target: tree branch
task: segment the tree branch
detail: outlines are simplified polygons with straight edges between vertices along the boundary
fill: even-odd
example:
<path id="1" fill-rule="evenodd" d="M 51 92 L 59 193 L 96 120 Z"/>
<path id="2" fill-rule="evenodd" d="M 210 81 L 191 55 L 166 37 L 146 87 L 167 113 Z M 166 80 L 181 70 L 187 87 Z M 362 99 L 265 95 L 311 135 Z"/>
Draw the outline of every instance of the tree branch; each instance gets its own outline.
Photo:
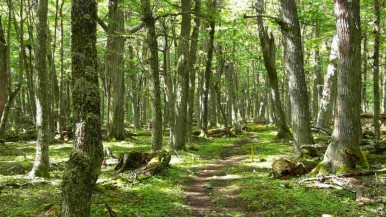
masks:
<path id="1" fill-rule="evenodd" d="M 103 28 L 105 32 L 108 32 L 109 29 L 106 23 L 98 16 L 97 19 L 98 24 Z"/>
<path id="2" fill-rule="evenodd" d="M 255 18 L 259 17 L 271 19 L 280 25 L 282 25 L 284 22 L 282 18 L 275 16 L 268 15 L 264 14 L 250 15 L 246 15 L 245 13 L 244 18 Z"/>

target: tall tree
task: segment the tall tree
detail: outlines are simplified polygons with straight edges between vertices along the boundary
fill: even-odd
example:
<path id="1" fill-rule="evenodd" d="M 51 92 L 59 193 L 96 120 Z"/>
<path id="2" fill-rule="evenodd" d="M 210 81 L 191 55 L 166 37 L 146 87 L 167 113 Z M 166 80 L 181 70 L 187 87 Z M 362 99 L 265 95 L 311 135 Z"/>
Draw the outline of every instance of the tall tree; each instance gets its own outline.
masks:
<path id="1" fill-rule="evenodd" d="M 178 47 L 177 80 L 176 105 L 175 136 L 175 137 L 173 147 L 177 150 L 185 149 L 186 129 L 187 107 L 187 102 L 189 94 L 189 83 L 190 63 L 189 59 L 190 55 L 189 48 L 190 42 L 191 16 L 190 12 L 191 4 L 191 0 L 181 0 L 182 18 L 181 26 L 181 30 Z"/>
<path id="2" fill-rule="evenodd" d="M 7 99 L 7 87 L 9 74 L 8 69 L 8 58 L 7 56 L 8 54 L 7 49 L 8 51 L 8 46 L 5 37 L 5 32 L 2 23 L 2 18 L 0 15 L 0 120 L 2 116 L 5 106 Z"/>
<path id="3" fill-rule="evenodd" d="M 374 137 L 375 141 L 378 141 L 380 137 L 380 126 L 379 122 L 380 104 L 380 100 L 379 79 L 380 75 L 379 77 L 380 72 L 379 67 L 380 63 L 379 59 L 380 39 L 380 24 L 381 20 L 380 9 L 380 4 L 379 0 L 373 0 L 375 17 L 374 26 L 374 43 L 373 64 L 373 80 L 374 102 Z"/>
<path id="4" fill-rule="evenodd" d="M 106 60 L 106 66 L 105 68 L 107 77 L 111 80 L 111 96 L 109 110 L 109 118 L 108 135 L 118 140 L 122 140 L 125 138 L 124 125 L 124 81 L 125 83 L 123 68 L 124 70 L 124 61 L 123 57 L 124 53 L 124 47 L 126 38 L 122 35 L 125 31 L 124 24 L 123 0 L 109 0 L 109 7 L 108 18 L 109 22 L 107 43 Z"/>
<path id="5" fill-rule="evenodd" d="M 268 30 L 264 26 L 263 18 L 258 15 L 257 20 L 261 48 L 263 55 L 265 68 L 266 68 L 268 76 L 268 81 L 271 91 L 272 100 L 273 104 L 273 108 L 275 115 L 275 121 L 278 131 L 277 138 L 288 138 L 292 136 L 292 135 L 287 125 L 284 110 L 283 112 L 282 106 L 279 89 L 277 72 L 276 69 L 275 47 L 275 43 L 273 34 L 268 35 Z M 258 0 L 257 3 L 256 9 L 258 13 L 262 14 L 264 6 L 263 7 L 263 2 Z"/>
<path id="6" fill-rule="evenodd" d="M 190 82 L 188 101 L 187 115 L 186 134 L 188 136 L 188 140 L 190 140 L 193 124 L 194 99 L 194 97 L 196 86 L 196 74 L 198 70 L 198 67 L 196 67 L 197 58 L 197 54 L 198 40 L 201 21 L 200 17 L 201 15 L 201 0 L 194 0 L 195 4 L 194 15 L 194 24 L 193 29 L 191 37 L 190 56 L 190 73 L 189 84 Z"/>
<path id="7" fill-rule="evenodd" d="M 150 86 L 151 90 L 151 98 L 153 118 L 152 123 L 152 152 L 159 150 L 162 146 L 162 112 L 160 90 L 159 68 L 158 51 L 158 45 L 156 33 L 155 28 L 155 19 L 152 13 L 150 4 L 150 0 L 141 0 L 141 4 L 143 16 L 143 20 L 147 29 L 146 42 L 147 46 L 149 50 L 150 78 L 151 84 Z"/>
<path id="8" fill-rule="evenodd" d="M 356 0 L 350 1 L 334 0 L 334 10 L 336 18 L 337 35 L 339 39 L 338 44 L 338 53 L 337 96 L 334 129 L 331 142 L 328 147 L 323 160 L 312 172 L 327 173 L 341 173 L 360 168 L 361 166 L 368 167 L 368 163 L 359 146 L 361 136 L 360 115 L 360 106 L 361 94 L 360 90 L 361 74 L 361 49 L 360 44 L 361 38 L 360 31 L 360 1 Z"/>
<path id="9" fill-rule="evenodd" d="M 323 88 L 322 96 L 320 100 L 320 107 L 318 113 L 316 126 L 322 128 L 327 129 L 331 129 L 331 123 L 333 110 L 333 106 L 335 103 L 336 99 L 337 77 L 336 73 L 337 61 L 338 55 L 337 57 L 338 47 L 338 37 L 339 36 L 335 35 L 332 40 L 331 45 L 331 49 L 329 59 L 329 64 L 327 68 L 327 72 Z"/>
<path id="10" fill-rule="evenodd" d="M 285 69 L 288 76 L 289 89 L 291 101 L 292 121 L 292 125 L 295 148 L 295 152 L 297 155 L 301 155 L 300 146 L 313 143 L 313 138 L 311 133 L 309 103 L 304 71 L 304 61 L 300 29 L 295 0 L 280 0 L 280 4 L 282 19 L 280 22 L 282 31 L 284 38 Z"/>
<path id="11" fill-rule="evenodd" d="M 48 0 L 41 0 L 38 2 L 37 13 L 36 33 L 35 57 L 37 73 L 36 80 L 36 120 L 37 139 L 36 148 L 36 154 L 34 164 L 29 176 L 32 177 L 38 176 L 45 177 L 49 177 L 49 145 L 51 136 L 50 127 L 50 103 L 49 94 L 47 90 L 49 83 L 49 75 L 47 69 L 47 35 L 48 23 L 47 19 L 48 11 Z"/>
<path id="12" fill-rule="evenodd" d="M 74 110 L 75 131 L 74 148 L 72 152 L 63 176 L 62 187 L 62 202 L 61 217 L 86 216 L 90 216 L 91 196 L 95 186 L 100 170 L 103 157 L 103 148 L 101 136 L 100 102 L 97 65 L 96 34 L 97 4 L 96 0 L 72 0 L 71 20 L 72 32 L 71 38 L 72 68 L 72 95 Z"/>
<path id="13" fill-rule="evenodd" d="M 210 27 L 209 34 L 209 38 L 207 46 L 208 51 L 207 52 L 206 61 L 206 65 L 204 73 L 204 79 L 203 77 L 204 82 L 202 95 L 201 98 L 201 103 L 200 101 L 201 107 L 200 116 L 202 124 L 201 131 L 201 136 L 207 136 L 208 134 L 208 105 L 209 91 L 211 79 L 212 71 L 212 65 L 214 45 L 215 25 L 215 19 L 214 14 L 216 10 L 216 8 L 217 0 L 207 0 L 206 2 L 208 9 L 208 15 L 209 29 Z"/>

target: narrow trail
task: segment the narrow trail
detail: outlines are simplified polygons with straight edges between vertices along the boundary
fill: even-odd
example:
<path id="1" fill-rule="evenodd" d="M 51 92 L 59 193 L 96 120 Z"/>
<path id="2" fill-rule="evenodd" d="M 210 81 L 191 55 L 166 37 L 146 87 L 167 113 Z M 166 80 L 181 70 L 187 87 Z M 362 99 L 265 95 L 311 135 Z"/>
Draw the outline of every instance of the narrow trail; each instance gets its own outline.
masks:
<path id="1" fill-rule="evenodd" d="M 240 204 L 237 200 L 238 194 L 238 190 L 233 191 L 225 190 L 229 187 L 231 187 L 233 181 L 240 178 L 238 176 L 226 173 L 226 168 L 232 165 L 235 165 L 246 159 L 245 156 L 240 156 L 242 151 L 242 145 L 251 141 L 249 140 L 241 140 L 236 142 L 222 153 L 221 154 L 221 159 L 215 163 L 207 164 L 200 168 L 196 174 L 184 188 L 184 194 L 191 208 L 191 215 L 196 217 L 213 216 L 234 216 L 229 213 L 237 211 L 245 212 L 247 204 Z M 249 215 L 241 215 L 245 217 Z"/>

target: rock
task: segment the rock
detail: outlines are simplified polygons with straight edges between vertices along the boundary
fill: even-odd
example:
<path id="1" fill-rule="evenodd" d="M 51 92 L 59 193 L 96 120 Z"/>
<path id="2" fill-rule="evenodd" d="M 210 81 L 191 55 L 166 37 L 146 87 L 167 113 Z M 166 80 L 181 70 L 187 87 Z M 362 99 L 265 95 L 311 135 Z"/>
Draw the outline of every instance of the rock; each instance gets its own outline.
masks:
<path id="1" fill-rule="evenodd" d="M 295 159 L 291 158 L 282 158 L 275 160 L 272 164 L 272 174 L 274 178 L 280 178 L 285 179 L 292 176 L 298 176 L 306 173 L 307 171 L 303 164 Z"/>

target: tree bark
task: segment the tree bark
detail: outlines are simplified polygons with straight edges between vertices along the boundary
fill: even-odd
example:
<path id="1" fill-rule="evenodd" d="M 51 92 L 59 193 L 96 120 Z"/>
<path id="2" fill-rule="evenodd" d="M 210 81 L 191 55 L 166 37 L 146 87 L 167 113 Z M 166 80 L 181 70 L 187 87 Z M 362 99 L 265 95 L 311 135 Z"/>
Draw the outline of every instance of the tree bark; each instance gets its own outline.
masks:
<path id="1" fill-rule="evenodd" d="M 367 50 L 368 41 L 367 34 L 365 30 L 363 33 L 364 34 L 363 43 L 363 59 L 362 57 L 363 63 L 363 72 L 362 89 L 362 93 L 361 104 L 362 112 L 367 113 L 368 108 L 367 91 L 367 68 L 368 54 L 367 56 L 368 48 Z"/>
<path id="2" fill-rule="evenodd" d="M 150 84 L 152 101 L 151 99 L 153 117 L 152 124 L 152 151 L 154 152 L 161 149 L 162 145 L 162 112 L 160 90 L 159 68 L 158 55 L 158 46 L 155 29 L 155 19 L 153 16 L 150 5 L 150 0 L 141 0 L 141 3 L 143 15 L 143 19 L 147 28 L 146 42 L 150 52 L 149 58 L 150 70 L 150 76 L 151 86 Z"/>
<path id="3" fill-rule="evenodd" d="M 190 10 L 191 6 L 191 0 L 181 0 L 182 18 L 181 26 L 181 30 L 178 47 L 177 81 L 176 104 L 176 112 L 175 131 L 173 148 L 176 150 L 181 150 L 185 149 L 186 131 L 187 105 L 188 98 L 189 94 L 189 85 L 190 61 L 189 59 L 190 55 L 189 42 L 190 38 L 191 20 Z"/>
<path id="4" fill-rule="evenodd" d="M 263 54 L 265 68 L 266 68 L 268 76 L 268 81 L 270 88 L 272 98 L 273 108 L 275 115 L 275 123 L 277 127 L 278 131 L 277 138 L 288 138 L 293 137 L 287 125 L 284 110 L 283 112 L 282 106 L 279 89 L 277 72 L 275 62 L 276 62 L 275 53 L 275 43 L 273 33 L 269 37 L 268 33 L 267 28 L 264 28 L 264 23 L 262 17 L 257 17 L 257 21 L 259 34 L 260 43 Z M 263 11 L 263 5 L 259 5 L 256 10 L 260 13 L 264 12 Z"/>
<path id="5" fill-rule="evenodd" d="M 293 135 L 296 155 L 301 155 L 301 151 L 300 146 L 313 143 L 313 139 L 310 127 L 310 121 L 309 102 L 304 71 L 304 63 L 299 22 L 297 14 L 296 3 L 294 0 L 280 0 L 280 6 L 282 15 L 281 28 L 284 38 L 285 69 L 288 75 L 289 90 L 291 99 L 292 123 Z"/>
<path id="6" fill-rule="evenodd" d="M 48 22 L 47 18 L 48 12 L 48 0 L 42 0 L 38 2 L 37 15 L 37 21 L 36 28 L 37 32 L 36 37 L 37 39 L 35 47 L 35 63 L 37 71 L 36 82 L 36 122 L 37 137 L 36 148 L 36 154 L 34 164 L 29 176 L 32 177 L 38 176 L 43 177 L 49 177 L 49 146 L 51 135 L 50 119 L 49 117 L 51 112 L 49 94 L 47 90 L 49 83 L 49 73 L 47 70 L 47 34 Z"/>
<path id="7" fill-rule="evenodd" d="M 62 188 L 62 198 L 61 217 L 86 216 L 90 216 L 91 196 L 97 181 L 103 158 L 103 147 L 101 139 L 101 126 L 99 86 L 97 66 L 96 33 L 97 3 L 95 0 L 73 0 L 71 14 L 72 33 L 71 37 L 72 67 L 72 83 L 73 89 L 72 94 L 74 109 L 74 119 L 76 128 L 74 142 L 74 149 L 71 154 L 63 175 Z"/>
<path id="8" fill-rule="evenodd" d="M 368 163 L 359 146 L 361 134 L 360 113 L 360 104 L 361 94 L 360 90 L 361 74 L 361 57 L 360 42 L 361 38 L 360 31 L 360 5 L 359 0 L 348 1 L 338 0 L 334 0 L 334 10 L 336 18 L 337 34 L 339 39 L 338 46 L 338 53 L 337 96 L 337 102 L 334 129 L 331 142 L 328 147 L 323 160 L 314 170 L 313 173 L 332 173 L 337 174 L 347 172 L 364 167 L 368 167 Z"/>
<path id="9" fill-rule="evenodd" d="M 381 23 L 380 14 L 380 4 L 379 0 L 373 0 L 374 6 L 375 19 L 374 24 L 374 43 L 373 64 L 373 82 L 374 104 L 374 117 L 373 121 L 374 125 L 374 139 L 376 143 L 380 138 L 380 126 L 379 122 L 380 104 L 379 78 L 380 71 L 379 68 L 380 63 L 379 59 L 380 39 L 380 21 Z"/>
<path id="10" fill-rule="evenodd" d="M 133 123 L 134 129 L 138 129 L 141 128 L 140 125 L 140 101 L 138 83 L 138 78 L 137 80 L 138 74 L 136 73 L 131 73 L 130 75 L 131 91 L 132 107 Z M 134 51 L 133 46 L 129 45 L 129 58 L 130 58 L 129 62 L 129 66 L 130 70 L 134 70 L 134 60 L 135 62 Z"/>
<path id="11" fill-rule="evenodd" d="M 8 97 L 7 88 L 9 75 L 8 68 L 8 49 L 8 45 L 5 38 L 5 35 L 2 23 L 2 18 L 0 15 L 0 120 L 3 115 L 4 110 L 6 102 Z"/>
<path id="12" fill-rule="evenodd" d="M 187 114 L 186 133 L 189 144 L 190 142 L 193 125 L 194 98 L 196 86 L 196 74 L 198 70 L 198 67 L 196 66 L 197 58 L 197 54 L 198 40 L 201 21 L 200 17 L 201 15 L 201 0 L 194 0 L 195 4 L 194 15 L 194 23 L 193 30 L 191 35 L 190 58 L 190 75 L 189 82 L 190 86 L 189 89 L 189 93 L 187 105 Z"/>
<path id="13" fill-rule="evenodd" d="M 333 106 L 335 103 L 336 99 L 337 77 L 336 73 L 337 61 L 338 55 L 337 57 L 338 47 L 338 37 L 339 36 L 335 35 L 332 40 L 331 44 L 331 48 L 329 60 L 329 64 L 327 70 L 327 72 L 323 89 L 322 97 L 320 100 L 320 106 L 317 118 L 317 122 L 316 126 L 320 128 L 327 129 L 331 129 L 331 123 L 333 110 Z"/>
<path id="14" fill-rule="evenodd" d="M 109 9 L 108 16 L 109 20 L 107 44 L 106 59 L 106 75 L 110 76 L 111 86 L 111 96 L 109 110 L 109 124 L 107 130 L 108 137 L 112 137 L 118 140 L 122 140 L 125 138 L 124 125 L 124 91 L 125 87 L 124 70 L 124 61 L 123 57 L 124 53 L 124 48 L 126 37 L 122 36 L 125 30 L 124 23 L 125 18 L 123 10 L 124 5 L 124 0 L 109 0 Z"/>
<path id="15" fill-rule="evenodd" d="M 215 20 L 214 15 L 216 8 L 216 4 L 217 0 L 209 0 L 207 1 L 207 5 L 209 12 L 209 19 L 208 19 L 210 31 L 209 29 L 209 38 L 207 47 L 208 50 L 206 60 L 206 65 L 204 75 L 204 82 L 202 94 L 201 99 L 201 108 L 202 106 L 201 115 L 202 126 L 201 129 L 201 135 L 199 136 L 208 136 L 208 105 L 209 91 L 212 73 L 212 64 L 214 45 L 215 24 Z"/>

